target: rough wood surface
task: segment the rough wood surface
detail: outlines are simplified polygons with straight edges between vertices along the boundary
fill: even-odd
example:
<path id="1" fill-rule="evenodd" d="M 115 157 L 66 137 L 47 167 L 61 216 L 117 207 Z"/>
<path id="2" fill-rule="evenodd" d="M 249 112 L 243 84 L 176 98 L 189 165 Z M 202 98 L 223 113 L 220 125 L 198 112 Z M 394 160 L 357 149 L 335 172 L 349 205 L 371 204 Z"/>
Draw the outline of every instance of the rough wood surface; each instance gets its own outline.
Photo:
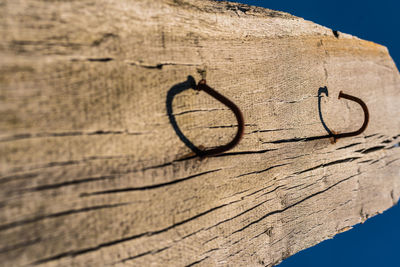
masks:
<path id="1" fill-rule="evenodd" d="M 285 13 L 230 3 L 205 1 L 152 0 L 130 1 L 82 0 L 78 1 L 6 0 L 0 4 L 0 210 L 0 261 L 2 265 L 80 266 L 118 265 L 153 266 L 242 266 L 272 266 L 289 256 L 344 231 L 393 205 L 400 197 L 400 76 L 385 47 L 341 33 L 335 36 L 331 30 Z M 190 89 L 193 80 L 198 81 L 202 70 L 206 70 L 208 84 L 235 102 L 243 111 L 246 124 L 244 139 L 235 149 L 216 157 L 204 159 L 186 157 L 191 151 L 180 139 L 185 138 L 197 146 L 212 147 L 229 141 L 237 127 L 233 114 L 224 106 L 205 94 Z M 336 99 L 340 90 L 363 99 L 370 109 L 370 123 L 364 134 L 332 144 L 329 139 L 312 138 L 327 134 L 321 118 L 329 129 L 340 132 L 356 130 L 362 123 L 363 113 L 356 103 Z"/>

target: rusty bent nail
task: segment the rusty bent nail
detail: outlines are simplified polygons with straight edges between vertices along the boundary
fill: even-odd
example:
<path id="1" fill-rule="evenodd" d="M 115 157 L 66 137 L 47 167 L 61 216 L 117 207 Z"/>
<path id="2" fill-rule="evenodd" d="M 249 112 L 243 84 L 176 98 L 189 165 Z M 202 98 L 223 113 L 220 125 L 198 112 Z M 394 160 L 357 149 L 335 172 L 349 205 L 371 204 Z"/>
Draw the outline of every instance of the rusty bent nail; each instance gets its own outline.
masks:
<path id="1" fill-rule="evenodd" d="M 355 136 L 361 134 L 367 127 L 369 120 L 369 114 L 368 109 L 365 103 L 360 99 L 356 97 L 346 94 L 341 91 L 340 92 L 338 98 L 338 99 L 343 98 L 356 102 L 361 106 L 364 112 L 364 121 L 361 127 L 356 131 L 345 133 L 333 134 L 334 141 L 335 141 L 340 138 L 349 137 Z"/>
<path id="2" fill-rule="evenodd" d="M 219 101 L 231 109 L 235 115 L 238 123 L 238 129 L 236 134 L 234 138 L 228 143 L 224 145 L 215 148 L 202 150 L 201 151 L 199 156 L 205 157 L 215 155 L 220 154 L 233 148 L 239 143 L 242 137 L 244 129 L 244 121 L 242 113 L 238 107 L 230 100 L 213 89 L 206 84 L 206 80 L 202 78 L 199 82 L 195 90 L 201 90 L 205 92 Z"/>

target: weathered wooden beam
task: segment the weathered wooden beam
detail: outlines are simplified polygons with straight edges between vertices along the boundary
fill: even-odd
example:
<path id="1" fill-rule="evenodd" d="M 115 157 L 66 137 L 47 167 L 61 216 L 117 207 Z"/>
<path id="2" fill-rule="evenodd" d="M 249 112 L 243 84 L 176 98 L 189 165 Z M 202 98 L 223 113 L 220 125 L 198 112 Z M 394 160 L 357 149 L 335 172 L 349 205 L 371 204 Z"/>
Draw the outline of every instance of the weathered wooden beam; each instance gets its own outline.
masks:
<path id="1" fill-rule="evenodd" d="M 65 266 L 133 265 L 137 266 L 232 265 L 272 266 L 289 256 L 344 231 L 393 205 L 400 197 L 400 108 L 400 79 L 398 71 L 385 47 L 342 33 L 335 35 L 331 30 L 285 13 L 225 2 L 155 0 L 125 1 L 83 0 L 79 1 L 7 0 L 0 4 L 0 149 L 0 262 L 6 266 L 32 265 Z M 236 120 L 231 111 L 204 93 L 190 89 L 204 71 L 209 85 L 236 103 L 243 112 L 246 126 L 243 140 L 233 150 L 212 158 L 187 157 L 191 152 L 188 141 L 195 146 L 213 147 L 228 142 L 236 132 Z M 336 132 L 354 131 L 363 123 L 363 113 L 358 103 L 336 99 L 340 90 L 363 99 L 369 108 L 370 124 L 361 136 L 340 139 L 333 145 L 328 138 L 313 138 L 327 134 L 325 127 Z"/>

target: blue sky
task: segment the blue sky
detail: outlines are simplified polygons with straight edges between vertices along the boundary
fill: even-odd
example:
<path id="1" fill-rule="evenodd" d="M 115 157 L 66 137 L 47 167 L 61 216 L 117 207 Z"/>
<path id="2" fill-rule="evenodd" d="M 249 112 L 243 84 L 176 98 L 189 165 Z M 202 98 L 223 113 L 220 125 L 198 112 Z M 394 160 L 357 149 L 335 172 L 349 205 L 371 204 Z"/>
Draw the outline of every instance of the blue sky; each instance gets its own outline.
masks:
<path id="1" fill-rule="evenodd" d="M 387 46 L 398 68 L 400 64 L 400 0 L 360 1 L 345 0 L 327 1 L 320 1 L 248 0 L 231 1 L 259 6 L 286 12 L 301 17 L 332 29 L 351 34 L 363 39 L 375 42 Z M 300 252 L 282 262 L 279 267 L 306 267 L 355 266 L 371 267 L 369 266 L 400 267 L 400 205 L 397 205 L 381 215 L 376 216 L 368 220 L 363 224 L 356 225 L 352 230 L 338 235 L 333 239 L 325 241 L 313 247 Z"/>

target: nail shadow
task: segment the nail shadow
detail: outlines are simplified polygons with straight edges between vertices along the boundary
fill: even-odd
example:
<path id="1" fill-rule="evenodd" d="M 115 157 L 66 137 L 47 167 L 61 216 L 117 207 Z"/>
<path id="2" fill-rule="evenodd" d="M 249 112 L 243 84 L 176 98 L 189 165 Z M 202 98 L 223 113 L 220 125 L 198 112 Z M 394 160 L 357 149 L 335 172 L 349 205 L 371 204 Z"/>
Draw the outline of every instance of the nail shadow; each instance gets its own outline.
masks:
<path id="1" fill-rule="evenodd" d="M 168 117 L 171 124 L 176 134 L 182 142 L 198 156 L 203 156 L 203 151 L 194 145 L 183 133 L 180 129 L 175 118 L 173 111 L 172 104 L 175 97 L 179 94 L 189 89 L 196 89 L 196 84 L 195 80 L 192 76 L 188 76 L 186 81 L 176 84 L 170 88 L 167 94 L 166 101 L 166 108 Z M 300 141 L 311 141 L 321 139 L 334 137 L 333 132 L 329 129 L 324 120 L 322 114 L 321 104 L 322 94 L 329 96 L 328 88 L 325 86 L 318 89 L 318 112 L 320 120 L 324 128 L 328 134 L 326 135 L 316 136 L 303 138 L 299 138 L 284 140 L 276 141 L 271 143 L 283 143 Z"/>
<path id="2" fill-rule="evenodd" d="M 328 88 L 325 85 L 324 87 L 320 87 L 318 91 L 318 107 L 319 117 L 322 124 L 324 128 L 328 133 L 329 137 L 334 135 L 333 134 L 332 131 L 329 129 L 323 119 L 321 105 L 321 101 L 322 95 L 324 92 L 327 97 L 329 96 Z"/>
<path id="3" fill-rule="evenodd" d="M 175 132 L 182 142 L 189 148 L 197 155 L 202 155 L 202 151 L 191 142 L 183 133 L 180 129 L 176 121 L 175 116 L 173 113 L 172 103 L 175 96 L 189 89 L 195 89 L 196 85 L 195 79 L 191 76 L 188 76 L 186 81 L 176 84 L 172 87 L 169 90 L 167 94 L 166 101 L 166 108 L 168 117 L 171 124 Z"/>
<path id="4" fill-rule="evenodd" d="M 325 85 L 324 87 L 320 87 L 318 90 L 318 110 L 319 118 L 324 128 L 327 132 L 329 134 L 325 135 L 316 136 L 301 138 L 296 138 L 273 141 L 270 143 L 288 143 L 302 141 L 311 141 L 328 138 L 331 138 L 335 137 L 334 133 L 329 129 L 324 120 L 322 114 L 321 104 L 322 94 L 324 94 L 329 97 L 328 89 Z"/>

